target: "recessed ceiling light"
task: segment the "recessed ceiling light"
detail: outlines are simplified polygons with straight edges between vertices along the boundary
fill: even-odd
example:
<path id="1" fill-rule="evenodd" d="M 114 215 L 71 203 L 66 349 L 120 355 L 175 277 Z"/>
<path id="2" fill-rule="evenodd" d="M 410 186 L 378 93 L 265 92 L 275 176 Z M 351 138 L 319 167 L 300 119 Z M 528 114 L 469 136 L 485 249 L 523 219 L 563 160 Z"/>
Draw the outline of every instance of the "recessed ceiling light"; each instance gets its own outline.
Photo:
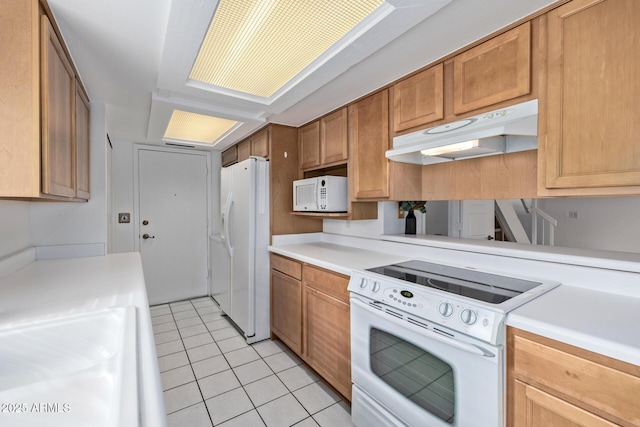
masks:
<path id="1" fill-rule="evenodd" d="M 164 135 L 163 139 L 168 140 L 188 141 L 211 144 L 231 128 L 239 122 L 221 118 L 184 111 L 178 110 L 174 110 Z"/>
<path id="2" fill-rule="evenodd" d="M 258 96 L 269 97 L 338 41 L 382 4 L 385 0 L 353 0 L 341 2 L 330 1 L 272 0 L 220 0 L 189 77 L 194 80 Z"/>

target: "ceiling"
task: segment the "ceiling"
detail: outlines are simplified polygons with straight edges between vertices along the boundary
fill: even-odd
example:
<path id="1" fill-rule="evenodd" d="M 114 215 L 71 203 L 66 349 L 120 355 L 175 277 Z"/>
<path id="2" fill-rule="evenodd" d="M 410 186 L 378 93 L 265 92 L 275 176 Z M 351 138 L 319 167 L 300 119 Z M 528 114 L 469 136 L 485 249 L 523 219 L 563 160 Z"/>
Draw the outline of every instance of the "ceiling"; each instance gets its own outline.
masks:
<path id="1" fill-rule="evenodd" d="M 299 126 L 393 81 L 554 2 L 552 0 L 386 0 L 389 9 L 377 19 L 377 24 L 361 34 L 334 56 L 306 70 L 287 87 L 270 98 L 251 97 L 244 94 L 217 90 L 188 83 L 188 74 L 219 0 L 48 0 L 57 22 L 91 99 L 106 104 L 107 128 L 112 140 L 164 144 L 162 137 L 174 108 L 239 121 L 239 125 L 223 136 L 212 148 L 220 151 L 269 122 Z M 342 0 L 317 0 L 335 2 L 337 8 Z"/>

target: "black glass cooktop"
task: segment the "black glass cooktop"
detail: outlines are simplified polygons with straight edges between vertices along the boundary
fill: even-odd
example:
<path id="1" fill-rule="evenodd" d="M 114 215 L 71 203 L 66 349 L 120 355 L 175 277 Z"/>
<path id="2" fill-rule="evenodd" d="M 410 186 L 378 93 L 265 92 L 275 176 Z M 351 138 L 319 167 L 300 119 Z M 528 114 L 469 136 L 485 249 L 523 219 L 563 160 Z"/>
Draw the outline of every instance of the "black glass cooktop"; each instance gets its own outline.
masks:
<path id="1" fill-rule="evenodd" d="M 431 288 L 494 304 L 499 304 L 536 287 L 542 283 L 476 271 L 420 261 L 410 261 L 401 263 L 367 269 L 369 271 L 409 282 L 414 284 Z"/>

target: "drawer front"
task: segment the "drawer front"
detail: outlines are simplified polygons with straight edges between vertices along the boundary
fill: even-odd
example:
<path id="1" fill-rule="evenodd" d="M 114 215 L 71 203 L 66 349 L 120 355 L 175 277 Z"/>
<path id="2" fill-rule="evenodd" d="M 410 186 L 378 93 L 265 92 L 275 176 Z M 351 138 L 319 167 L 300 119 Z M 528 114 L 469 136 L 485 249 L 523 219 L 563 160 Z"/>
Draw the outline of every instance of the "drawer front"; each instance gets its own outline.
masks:
<path id="1" fill-rule="evenodd" d="M 271 268 L 281 272 L 298 280 L 302 280 L 302 264 L 294 260 L 277 255 L 271 253 Z"/>
<path id="2" fill-rule="evenodd" d="M 621 371 L 531 340 L 520 336 L 514 336 L 514 370 L 517 378 L 537 383 L 575 399 L 605 413 L 610 414 L 633 425 L 640 425 L 640 407 L 637 403 L 638 393 L 640 389 L 640 378 Z"/>
<path id="3" fill-rule="evenodd" d="M 349 277 L 318 268 L 310 265 L 304 265 L 303 280 L 306 286 L 312 287 L 333 297 L 345 302 L 349 302 L 349 293 L 347 289 Z"/>

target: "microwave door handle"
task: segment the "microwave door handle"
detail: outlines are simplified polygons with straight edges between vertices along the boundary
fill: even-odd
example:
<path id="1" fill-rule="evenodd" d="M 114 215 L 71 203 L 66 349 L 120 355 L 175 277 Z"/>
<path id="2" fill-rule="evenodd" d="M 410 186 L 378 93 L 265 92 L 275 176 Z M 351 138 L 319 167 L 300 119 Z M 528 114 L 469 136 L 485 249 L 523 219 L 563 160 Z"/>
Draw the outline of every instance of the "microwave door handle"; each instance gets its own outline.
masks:
<path id="1" fill-rule="evenodd" d="M 385 320 L 393 323 L 398 326 L 426 336 L 437 341 L 453 346 L 457 348 L 480 356 L 489 357 L 495 357 L 495 354 L 477 345 L 472 344 L 459 341 L 431 331 L 414 325 L 408 322 L 398 319 L 393 316 L 385 316 Z M 350 301 L 352 308 L 354 305 L 364 310 L 377 317 L 379 317 L 381 313 L 379 310 L 375 310 L 371 308 L 366 304 L 357 299 L 351 298 Z"/>

